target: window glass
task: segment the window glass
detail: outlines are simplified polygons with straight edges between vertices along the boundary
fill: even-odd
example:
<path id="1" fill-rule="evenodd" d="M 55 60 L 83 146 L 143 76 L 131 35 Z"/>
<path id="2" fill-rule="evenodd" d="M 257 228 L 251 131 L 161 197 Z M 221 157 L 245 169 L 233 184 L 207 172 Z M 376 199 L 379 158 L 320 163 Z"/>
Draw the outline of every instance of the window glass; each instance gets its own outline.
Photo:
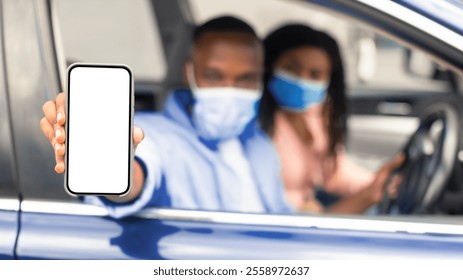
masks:
<path id="1" fill-rule="evenodd" d="M 426 56 L 418 52 L 412 51 L 398 43 L 377 33 L 372 29 L 353 21 L 308 4 L 291 1 L 263 0 L 239 0 L 218 2 L 214 0 L 190 0 L 195 23 L 199 24 L 213 17 L 225 14 L 232 14 L 251 23 L 261 37 L 283 24 L 299 22 L 327 32 L 338 41 L 344 60 L 347 83 L 350 89 L 349 94 L 361 89 L 368 94 L 378 90 L 393 91 L 400 93 L 410 90 L 424 92 L 448 92 L 450 88 L 447 81 L 435 78 L 433 74 L 436 70 L 444 70 Z M 137 80 L 159 81 L 166 78 L 166 63 L 151 1 L 145 0 L 102 0 L 98 1 L 84 0 L 80 1 L 66 0 L 58 0 L 59 27 L 65 56 L 67 63 L 78 62 L 108 62 L 129 64 L 134 71 Z M 408 68 L 422 70 L 415 73 Z M 172 156 L 181 155 L 183 161 L 183 154 L 179 153 Z"/>
<path id="2" fill-rule="evenodd" d="M 190 0 L 196 25 L 215 17 L 225 15 L 230 15 L 241 18 L 251 24 L 262 39 L 275 29 L 286 24 L 300 23 L 328 33 L 338 42 L 343 59 L 348 98 L 347 105 L 350 111 L 355 106 L 365 109 L 361 113 L 355 112 L 347 117 L 347 134 L 346 149 L 347 157 L 362 167 L 373 172 L 402 148 L 405 142 L 417 127 L 419 113 L 426 107 L 419 107 L 421 100 L 426 99 L 426 106 L 433 103 L 429 102 L 436 95 L 443 98 L 454 91 L 451 85 L 453 77 L 450 72 L 427 55 L 417 50 L 411 50 L 403 43 L 351 18 L 302 1 L 252 0 L 221 1 L 219 5 L 216 0 Z M 300 159 L 294 157 L 286 162 L 293 163 Z M 397 101 L 388 99 L 396 96 L 400 97 Z M 283 170 L 286 158 L 282 157 Z M 353 145 L 349 142 L 354 138 Z"/>
<path id="3" fill-rule="evenodd" d="M 355 93 L 355 89 L 405 90 L 449 92 L 449 83 L 435 78 L 434 70 L 442 70 L 424 54 L 416 52 L 411 52 L 405 47 L 375 32 L 370 28 L 359 23 L 333 13 L 328 13 L 314 5 L 294 1 L 260 0 L 251 1 L 243 0 L 224 2 L 219 5 L 213 0 L 190 0 L 196 22 L 199 23 L 218 15 L 231 14 L 240 17 L 252 24 L 260 36 L 264 37 L 275 28 L 288 23 L 304 23 L 314 28 L 327 32 L 335 38 L 340 46 L 343 57 L 346 77 L 348 85 L 352 90 L 347 93 Z M 411 57 L 414 72 L 407 70 L 407 60 Z M 241 8 L 246 5 L 245 11 Z"/>
<path id="4" fill-rule="evenodd" d="M 164 78 L 166 71 L 166 64 L 155 16 L 151 3 L 147 0 L 101 0 L 97 1 L 89 0 L 76 1 L 72 0 L 58 0 L 58 6 L 59 26 L 67 64 L 77 62 L 123 63 L 131 67 L 137 80 L 152 81 L 159 81 Z"/>

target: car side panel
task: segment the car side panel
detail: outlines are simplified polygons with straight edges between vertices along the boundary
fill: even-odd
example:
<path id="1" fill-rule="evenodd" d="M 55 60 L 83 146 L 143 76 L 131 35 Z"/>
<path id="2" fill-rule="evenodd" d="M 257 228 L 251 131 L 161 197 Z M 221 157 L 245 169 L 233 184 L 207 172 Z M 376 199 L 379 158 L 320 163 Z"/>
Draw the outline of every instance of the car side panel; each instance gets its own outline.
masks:
<path id="1" fill-rule="evenodd" d="M 403 233 L 385 233 L 309 228 L 300 228 L 265 226 L 234 225 L 224 224 L 183 222 L 175 221 L 150 221 L 153 227 L 163 228 L 167 235 L 157 237 L 157 256 L 168 259 L 342 259 L 361 258 L 366 259 L 389 258 L 434 258 L 438 257 L 449 258 L 462 256 L 461 249 L 463 249 L 463 237 L 451 238 L 427 235 L 419 235 Z"/>
<path id="2" fill-rule="evenodd" d="M 114 245 L 112 240 L 118 237 L 123 231 L 122 227 L 117 221 L 107 218 L 91 216 L 80 216 L 55 214 L 27 213 L 23 212 L 21 216 L 21 232 L 18 240 L 17 253 L 19 259 L 125 259 L 129 258 L 119 247 Z"/>
<path id="3" fill-rule="evenodd" d="M 310 227 L 306 228 L 231 224 L 208 222 L 149 219 L 133 217 L 117 220 L 106 217 L 63 215 L 57 214 L 24 213 L 22 217 L 22 231 L 18 244 L 18 258 L 23 259 L 331 259 L 362 258 L 366 259 L 391 258 L 463 258 L 463 236 L 414 234 L 401 232 L 378 232 L 324 229 Z"/>
<path id="4" fill-rule="evenodd" d="M 16 239 L 17 230 L 18 222 L 17 224 L 18 214 L 16 211 L 8 211 L 0 210 L 0 259 L 14 259 L 14 247 Z"/>

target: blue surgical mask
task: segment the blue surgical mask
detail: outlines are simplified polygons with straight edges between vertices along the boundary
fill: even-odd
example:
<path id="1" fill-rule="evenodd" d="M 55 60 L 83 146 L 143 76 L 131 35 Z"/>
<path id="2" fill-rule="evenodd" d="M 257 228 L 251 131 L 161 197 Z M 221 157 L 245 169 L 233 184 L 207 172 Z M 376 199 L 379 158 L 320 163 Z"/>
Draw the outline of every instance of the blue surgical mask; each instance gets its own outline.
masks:
<path id="1" fill-rule="evenodd" d="M 216 87 L 198 88 L 194 79 L 193 67 L 191 63 L 187 69 L 187 76 L 193 96 L 194 100 L 192 111 L 192 121 L 199 136 L 205 140 L 223 140 L 239 136 L 252 119 L 256 116 L 258 102 L 261 96 L 261 90 L 257 89 L 252 90 L 234 87 Z"/>
<path id="2" fill-rule="evenodd" d="M 281 71 L 276 71 L 273 77 L 270 81 L 268 85 L 269 90 L 279 106 L 283 109 L 290 111 L 294 111 L 298 112 L 303 111 L 314 105 L 323 103 L 326 97 L 326 91 L 328 86 L 328 82 L 322 82 L 310 80 L 302 79 L 280 70 Z"/>

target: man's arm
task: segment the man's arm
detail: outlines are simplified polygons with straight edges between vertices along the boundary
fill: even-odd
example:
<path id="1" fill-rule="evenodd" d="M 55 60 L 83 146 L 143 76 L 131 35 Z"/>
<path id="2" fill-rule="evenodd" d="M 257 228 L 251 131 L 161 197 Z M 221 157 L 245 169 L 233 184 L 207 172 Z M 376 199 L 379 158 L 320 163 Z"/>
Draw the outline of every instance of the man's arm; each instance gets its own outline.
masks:
<path id="1" fill-rule="evenodd" d="M 104 196 L 108 199 L 114 202 L 120 202 L 118 203 L 128 202 L 135 199 L 136 198 L 141 194 L 143 188 L 144 182 L 144 173 L 142 168 L 139 162 L 135 160 L 133 166 L 133 182 L 132 187 L 128 193 L 126 195 L 122 196 L 115 196 L 117 195 L 109 196 Z"/>

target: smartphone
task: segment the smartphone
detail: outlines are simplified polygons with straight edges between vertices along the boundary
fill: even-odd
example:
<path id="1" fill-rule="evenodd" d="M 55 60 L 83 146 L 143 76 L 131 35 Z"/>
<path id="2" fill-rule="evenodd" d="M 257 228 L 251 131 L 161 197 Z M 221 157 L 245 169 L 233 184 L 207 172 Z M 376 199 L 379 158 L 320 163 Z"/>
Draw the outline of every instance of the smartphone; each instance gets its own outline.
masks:
<path id="1" fill-rule="evenodd" d="M 132 140 L 134 95 L 133 90 L 133 75 L 131 70 L 127 65 L 105 64 L 94 64 L 74 63 L 67 69 L 66 122 L 65 189 L 72 195 L 125 195 L 130 189 L 132 184 L 133 144 Z"/>

